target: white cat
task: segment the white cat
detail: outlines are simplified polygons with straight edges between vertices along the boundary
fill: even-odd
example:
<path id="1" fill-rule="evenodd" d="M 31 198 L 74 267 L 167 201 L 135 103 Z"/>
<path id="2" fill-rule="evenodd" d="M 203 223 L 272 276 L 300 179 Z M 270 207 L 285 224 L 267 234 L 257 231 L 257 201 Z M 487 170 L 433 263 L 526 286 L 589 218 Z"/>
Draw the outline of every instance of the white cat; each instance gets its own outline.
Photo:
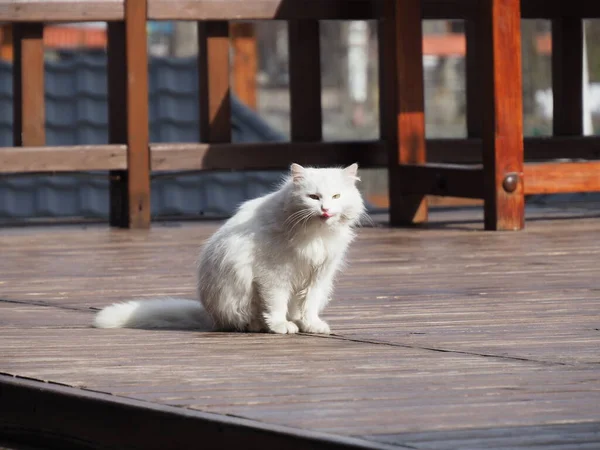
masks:
<path id="1" fill-rule="evenodd" d="M 330 333 L 330 327 L 318 316 L 329 300 L 335 274 L 342 264 L 348 246 L 354 237 L 353 229 L 365 212 L 362 198 L 354 183 L 358 180 L 356 163 L 345 168 L 306 168 L 292 163 L 289 175 L 278 190 L 262 197 L 248 201 L 206 242 L 198 261 L 198 294 L 200 301 L 165 298 L 114 304 L 100 311 L 95 318 L 94 326 L 101 328 L 214 328 L 222 330 L 253 331 L 267 331 L 275 333 Z"/>

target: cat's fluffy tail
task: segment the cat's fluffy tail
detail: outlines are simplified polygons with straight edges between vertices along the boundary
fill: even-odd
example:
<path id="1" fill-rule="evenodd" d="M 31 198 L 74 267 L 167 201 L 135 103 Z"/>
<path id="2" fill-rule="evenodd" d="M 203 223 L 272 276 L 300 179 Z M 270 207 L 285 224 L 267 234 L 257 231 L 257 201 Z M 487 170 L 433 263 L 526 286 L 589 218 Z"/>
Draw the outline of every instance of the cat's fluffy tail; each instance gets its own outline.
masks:
<path id="1" fill-rule="evenodd" d="M 197 329 L 208 330 L 212 329 L 212 322 L 200 302 L 193 300 L 170 298 L 156 298 L 145 300 L 134 300 L 126 302 L 113 304 L 103 309 L 96 314 L 93 325 L 98 328 L 130 328 L 153 329 Z"/>

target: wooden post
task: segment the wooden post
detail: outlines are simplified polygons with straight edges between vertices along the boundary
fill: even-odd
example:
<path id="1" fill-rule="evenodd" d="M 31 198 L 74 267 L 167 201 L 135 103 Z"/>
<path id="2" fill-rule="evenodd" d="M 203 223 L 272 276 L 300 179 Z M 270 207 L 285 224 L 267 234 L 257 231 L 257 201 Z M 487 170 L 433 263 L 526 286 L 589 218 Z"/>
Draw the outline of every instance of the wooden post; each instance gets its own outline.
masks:
<path id="1" fill-rule="evenodd" d="M 230 29 L 234 52 L 233 67 L 234 91 L 239 99 L 250 108 L 256 110 L 257 106 L 256 79 L 258 62 L 257 45 L 254 27 L 253 23 L 235 23 L 231 24 Z"/>
<path id="2" fill-rule="evenodd" d="M 322 141 L 321 73 L 320 56 L 320 34 L 318 20 L 294 20 L 288 22 L 289 63 L 290 87 L 291 135 L 292 141 Z"/>
<path id="3" fill-rule="evenodd" d="M 231 119 L 229 55 L 229 36 L 228 23 L 224 21 L 217 21 L 213 22 L 198 22 L 198 34 L 199 100 L 200 130 L 201 141 L 213 143 L 227 143 L 231 141 Z"/>
<path id="4" fill-rule="evenodd" d="M 485 229 L 490 230 L 518 230 L 524 228 L 523 153 L 521 49 L 520 36 L 520 0 L 485 0 L 482 5 L 482 46 L 480 56 L 483 82 L 482 97 L 483 110 L 482 119 L 484 175 L 484 195 Z"/>
<path id="5" fill-rule="evenodd" d="M 108 104 L 109 144 L 127 144 L 127 64 L 125 44 L 125 22 L 108 22 L 107 27 L 107 58 L 108 92 Z M 120 171 L 111 171 L 109 175 L 109 195 L 110 201 L 109 222 L 112 227 L 127 227 L 129 214 L 128 197 L 128 175 L 126 170 Z"/>
<path id="6" fill-rule="evenodd" d="M 13 25 L 13 52 L 14 56 L 13 75 L 13 138 L 15 146 L 45 146 L 45 105 L 43 28 L 43 24 L 37 23 L 20 23 Z"/>
<path id="7" fill-rule="evenodd" d="M 128 180 L 129 215 L 129 228 L 148 228 L 150 224 L 150 176 L 149 131 L 148 62 L 146 25 L 147 11 L 147 0 L 125 0 L 125 10 L 127 73 L 127 88 Z"/>
<path id="8" fill-rule="evenodd" d="M 125 5 L 125 23 L 109 23 L 108 35 L 109 131 L 111 143 L 127 143 L 127 171 L 111 172 L 110 191 L 110 224 L 114 226 L 134 228 L 148 228 L 150 224 L 150 168 L 149 145 L 148 92 L 148 66 L 146 24 L 146 1 L 134 0 L 126 0 Z"/>
<path id="9" fill-rule="evenodd" d="M 583 132 L 583 96 L 582 92 L 583 86 L 583 26 L 582 19 L 573 17 L 564 17 L 552 20 L 552 73 L 553 95 L 553 131 L 555 136 L 581 136 Z"/>
<path id="10" fill-rule="evenodd" d="M 396 0 L 385 2 L 386 11 L 379 25 L 380 99 L 380 109 L 381 137 L 387 142 L 389 158 L 388 164 L 390 207 L 390 225 L 403 225 L 420 223 L 427 221 L 427 208 L 426 197 L 421 194 L 402 194 L 399 185 L 399 164 L 422 164 L 426 162 L 424 103 L 424 89 L 422 55 L 422 29 L 420 0 Z"/>
<path id="11" fill-rule="evenodd" d="M 465 23 L 466 51 L 466 110 L 467 136 L 470 138 L 481 138 L 482 132 L 482 111 L 483 107 L 482 100 L 482 92 L 480 66 L 480 47 L 482 39 L 481 21 L 477 17 L 466 19 Z"/>
<path id="12" fill-rule="evenodd" d="M 12 25 L 8 24 L 3 24 L 5 25 L 0 25 L 0 59 L 7 61 L 13 61 L 13 38 Z"/>

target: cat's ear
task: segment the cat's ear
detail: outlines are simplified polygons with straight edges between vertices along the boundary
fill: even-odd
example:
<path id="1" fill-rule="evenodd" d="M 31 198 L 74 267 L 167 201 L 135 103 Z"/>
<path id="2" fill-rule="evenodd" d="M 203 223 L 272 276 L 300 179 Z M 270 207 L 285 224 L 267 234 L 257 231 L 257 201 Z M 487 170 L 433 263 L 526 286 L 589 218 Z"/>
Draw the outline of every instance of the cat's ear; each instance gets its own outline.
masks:
<path id="1" fill-rule="evenodd" d="M 360 181 L 360 179 L 357 175 L 358 165 L 359 164 L 355 163 L 343 169 L 344 174 L 348 177 L 355 181 Z"/>
<path id="2" fill-rule="evenodd" d="M 298 164 L 294 163 L 292 163 L 290 167 L 290 172 L 292 177 L 292 181 L 297 182 L 303 179 L 305 174 L 305 168 Z"/>

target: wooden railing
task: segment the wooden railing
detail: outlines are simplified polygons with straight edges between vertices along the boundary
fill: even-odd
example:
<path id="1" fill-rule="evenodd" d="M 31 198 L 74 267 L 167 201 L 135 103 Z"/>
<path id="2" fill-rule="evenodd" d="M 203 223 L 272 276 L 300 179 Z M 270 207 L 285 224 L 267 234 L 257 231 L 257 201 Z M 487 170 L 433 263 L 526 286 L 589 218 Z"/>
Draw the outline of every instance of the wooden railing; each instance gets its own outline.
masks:
<path id="1" fill-rule="evenodd" d="M 524 194 L 600 191 L 600 138 L 582 136 L 582 18 L 600 17 L 600 3 L 587 0 L 522 0 L 522 8 L 518 0 L 231 0 L 0 0 L 0 21 L 14 23 L 14 147 L 0 149 L 0 173 L 56 172 L 110 170 L 110 223 L 114 226 L 142 228 L 150 225 L 150 170 L 284 169 L 293 161 L 303 164 L 330 165 L 358 162 L 363 167 L 388 167 L 390 177 L 390 215 L 393 226 L 427 220 L 426 195 L 442 195 L 484 199 L 486 229 L 522 229 L 524 222 Z M 109 145 L 45 147 L 44 125 L 43 22 L 108 21 L 108 55 Z M 289 20 L 291 123 L 292 143 L 232 144 L 229 93 L 229 20 Z M 319 19 L 377 19 L 379 26 L 380 118 L 381 140 L 371 142 L 322 142 Z M 200 144 L 150 144 L 148 124 L 148 62 L 146 36 L 146 20 L 198 20 L 199 40 Z M 467 21 L 467 139 L 425 140 L 421 18 L 461 18 Z M 522 139 L 520 17 L 552 19 L 553 30 L 554 137 Z M 556 158 L 593 160 L 573 163 L 541 162 Z"/>

